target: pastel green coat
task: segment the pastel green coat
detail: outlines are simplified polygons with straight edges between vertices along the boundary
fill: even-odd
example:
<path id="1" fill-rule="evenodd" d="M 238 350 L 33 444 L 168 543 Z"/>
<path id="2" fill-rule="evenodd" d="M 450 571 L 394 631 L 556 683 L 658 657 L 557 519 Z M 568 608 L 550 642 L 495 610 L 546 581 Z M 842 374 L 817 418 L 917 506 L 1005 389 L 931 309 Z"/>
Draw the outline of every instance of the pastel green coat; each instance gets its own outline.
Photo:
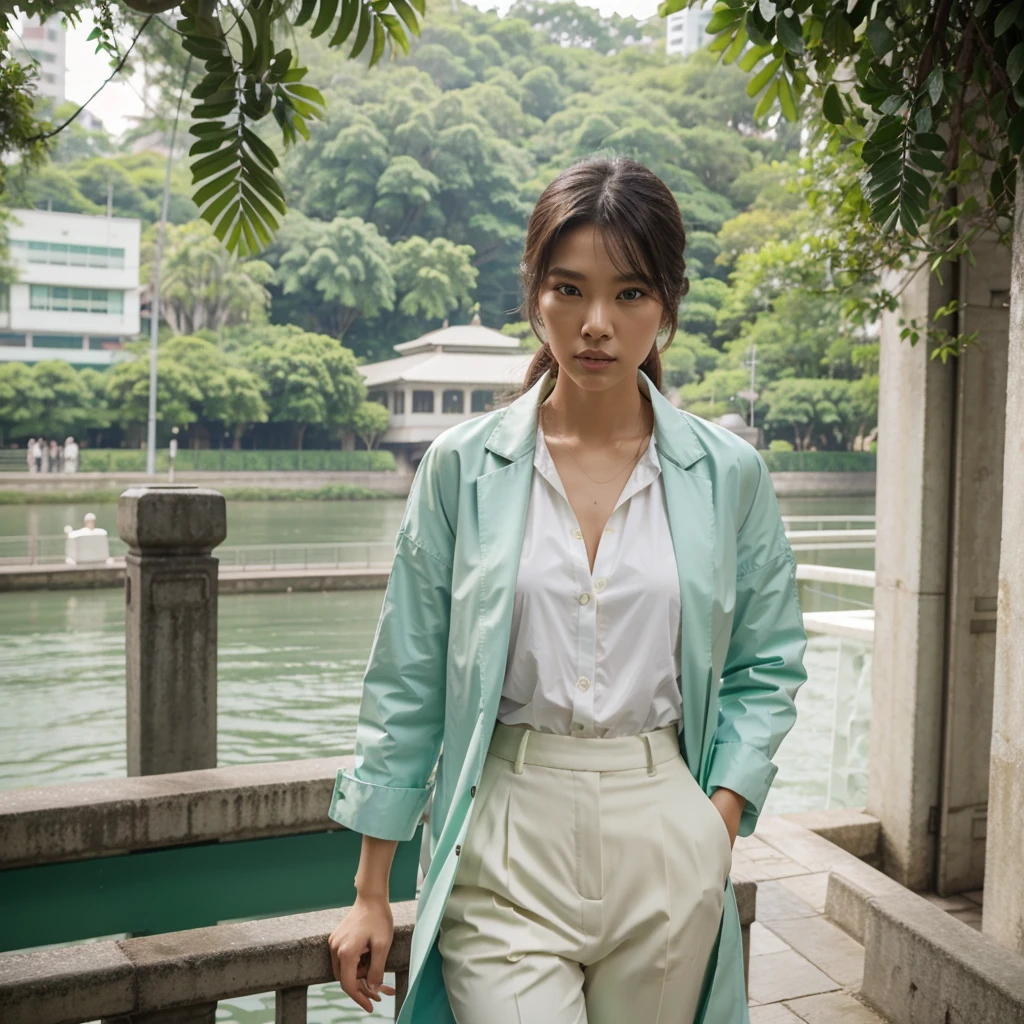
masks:
<path id="1" fill-rule="evenodd" d="M 358 833 L 394 840 L 412 839 L 431 792 L 430 861 L 420 895 L 412 944 L 408 994 L 398 1024 L 454 1024 L 442 976 L 436 940 L 496 717 L 507 657 L 514 594 L 532 476 L 538 402 L 555 384 L 547 373 L 531 390 L 504 408 L 455 425 L 433 441 L 415 474 L 365 675 L 352 771 L 339 771 L 329 816 Z M 770 759 L 795 720 L 794 694 L 806 677 L 802 662 L 806 644 L 795 578 L 795 565 L 766 466 L 755 448 L 725 429 L 677 409 L 638 371 L 638 387 L 652 399 L 657 445 L 680 583 L 683 728 L 679 746 L 704 792 L 726 786 L 746 798 L 739 835 L 751 834 L 777 769 Z M 708 968 L 697 1024 L 747 1024 L 739 918 L 730 881 L 717 945 Z"/>

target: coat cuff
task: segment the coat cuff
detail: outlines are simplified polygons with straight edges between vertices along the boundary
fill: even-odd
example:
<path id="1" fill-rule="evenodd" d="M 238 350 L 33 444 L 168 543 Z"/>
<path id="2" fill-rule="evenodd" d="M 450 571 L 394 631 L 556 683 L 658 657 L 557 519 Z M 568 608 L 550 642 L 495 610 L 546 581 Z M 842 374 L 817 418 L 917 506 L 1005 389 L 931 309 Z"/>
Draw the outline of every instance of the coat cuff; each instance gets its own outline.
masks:
<path id="1" fill-rule="evenodd" d="M 407 841 L 413 838 L 433 786 L 421 788 L 401 788 L 378 785 L 360 780 L 341 768 L 338 772 L 328 816 L 353 831 L 376 838 L 388 840 Z"/>
<path id="2" fill-rule="evenodd" d="M 778 768 L 757 747 L 741 742 L 725 742 L 714 745 L 706 788 L 709 793 L 718 788 L 727 788 L 743 796 L 746 801 L 741 820 L 739 835 L 744 836 L 752 833 Z"/>

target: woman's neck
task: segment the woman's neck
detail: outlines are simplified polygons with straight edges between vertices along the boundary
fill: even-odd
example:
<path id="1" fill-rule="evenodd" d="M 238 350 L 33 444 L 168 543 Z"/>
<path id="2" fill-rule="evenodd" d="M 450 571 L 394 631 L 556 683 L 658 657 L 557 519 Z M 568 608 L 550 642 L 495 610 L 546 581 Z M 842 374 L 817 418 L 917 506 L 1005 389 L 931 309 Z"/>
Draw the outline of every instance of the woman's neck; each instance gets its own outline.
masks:
<path id="1" fill-rule="evenodd" d="M 632 440 L 653 430 L 653 410 L 650 403 L 641 393 L 634 379 L 627 379 L 621 385 L 599 391 L 588 391 L 578 387 L 567 374 L 560 373 L 556 378 L 553 389 L 543 404 L 545 431 L 561 438 L 576 438 L 588 446 L 600 446 L 626 439 Z"/>

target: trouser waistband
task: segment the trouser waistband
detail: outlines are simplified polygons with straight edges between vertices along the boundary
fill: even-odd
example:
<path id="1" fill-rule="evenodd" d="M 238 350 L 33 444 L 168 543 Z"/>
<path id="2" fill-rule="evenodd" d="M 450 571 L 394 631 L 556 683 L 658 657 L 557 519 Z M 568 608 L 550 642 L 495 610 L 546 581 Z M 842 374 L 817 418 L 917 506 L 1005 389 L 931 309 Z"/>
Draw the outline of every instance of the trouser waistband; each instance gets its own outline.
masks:
<path id="1" fill-rule="evenodd" d="M 512 727 L 497 721 L 489 747 L 489 752 L 500 758 L 513 762 L 515 772 L 521 772 L 523 764 L 578 771 L 623 771 L 646 767 L 649 774 L 655 774 L 654 766 L 680 756 L 677 725 L 672 725 L 631 736 L 603 738 L 578 738 L 566 735 L 541 732 L 528 728 Z"/>

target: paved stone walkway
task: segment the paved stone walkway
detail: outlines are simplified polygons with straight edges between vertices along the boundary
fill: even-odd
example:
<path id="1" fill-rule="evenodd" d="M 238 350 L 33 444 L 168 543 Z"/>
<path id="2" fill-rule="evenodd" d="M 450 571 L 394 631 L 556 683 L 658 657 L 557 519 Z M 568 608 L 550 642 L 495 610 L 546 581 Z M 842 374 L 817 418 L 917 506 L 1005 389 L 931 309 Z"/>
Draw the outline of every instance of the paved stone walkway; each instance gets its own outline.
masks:
<path id="1" fill-rule="evenodd" d="M 864 948 L 824 916 L 828 872 L 813 872 L 757 834 L 737 840 L 733 861 L 733 877 L 758 881 L 756 919 L 751 928 L 749 995 L 752 1024 L 885 1024 L 884 1020 L 856 999 L 854 993 L 859 989 L 863 972 Z"/>
<path id="2" fill-rule="evenodd" d="M 944 897 L 931 893 L 922 894 L 929 901 L 954 917 L 980 932 L 982 927 L 983 890 L 975 890 L 959 895 Z"/>

